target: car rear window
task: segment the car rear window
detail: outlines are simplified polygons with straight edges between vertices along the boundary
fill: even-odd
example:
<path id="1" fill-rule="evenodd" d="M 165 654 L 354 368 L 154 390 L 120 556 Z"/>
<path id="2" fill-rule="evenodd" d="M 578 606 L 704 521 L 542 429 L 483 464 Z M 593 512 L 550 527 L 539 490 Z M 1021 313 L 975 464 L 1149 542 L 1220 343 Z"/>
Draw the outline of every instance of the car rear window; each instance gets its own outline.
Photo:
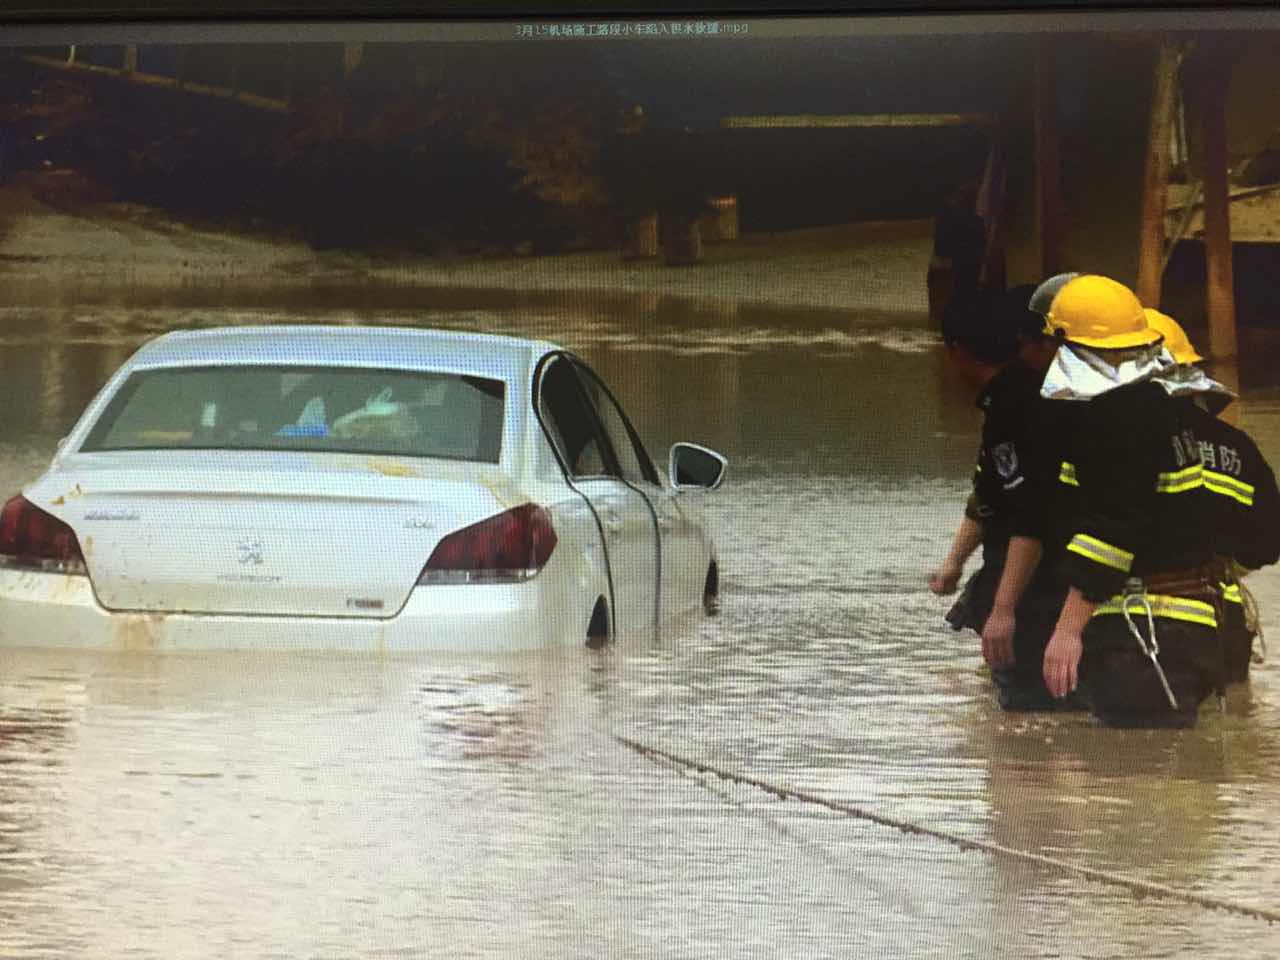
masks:
<path id="1" fill-rule="evenodd" d="M 446 373 L 353 368 L 244 365 L 154 369 L 132 373 L 107 406 L 80 448 L 82 452 L 179 449 L 286 450 L 440 458 L 497 463 L 501 450 L 505 387 L 503 381 Z"/>

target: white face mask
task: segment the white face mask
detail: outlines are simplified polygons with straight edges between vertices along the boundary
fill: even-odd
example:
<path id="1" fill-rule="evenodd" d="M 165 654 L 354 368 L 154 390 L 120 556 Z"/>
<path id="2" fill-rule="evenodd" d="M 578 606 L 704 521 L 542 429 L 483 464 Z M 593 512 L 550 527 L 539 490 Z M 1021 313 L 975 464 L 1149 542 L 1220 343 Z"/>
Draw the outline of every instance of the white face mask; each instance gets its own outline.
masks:
<path id="1" fill-rule="evenodd" d="M 1199 368 L 1193 365 L 1185 364 L 1175 366 L 1173 370 L 1161 374 L 1155 379 L 1172 396 L 1198 396 L 1211 395 L 1222 398 L 1228 401 L 1236 399 L 1236 395 L 1226 386 L 1208 376 Z"/>
<path id="2" fill-rule="evenodd" d="M 1041 395 L 1048 399 L 1087 401 L 1117 388 L 1164 377 L 1177 371 L 1177 364 L 1161 343 L 1122 350 L 1097 351 L 1076 344 L 1064 343 L 1058 350 L 1042 384 Z"/>

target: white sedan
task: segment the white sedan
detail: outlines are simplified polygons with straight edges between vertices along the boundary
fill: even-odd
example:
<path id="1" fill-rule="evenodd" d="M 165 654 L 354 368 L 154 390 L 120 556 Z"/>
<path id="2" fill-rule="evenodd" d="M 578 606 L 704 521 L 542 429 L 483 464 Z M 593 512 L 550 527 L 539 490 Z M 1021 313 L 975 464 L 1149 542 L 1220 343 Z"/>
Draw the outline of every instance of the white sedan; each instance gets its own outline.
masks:
<path id="1" fill-rule="evenodd" d="M 716 551 L 701 513 L 702 494 L 720 485 L 726 464 L 721 455 L 694 444 L 676 443 L 661 477 L 610 390 L 580 358 L 552 344 L 513 338 L 410 329 L 297 326 L 174 332 L 147 343 L 113 375 L 63 442 L 47 472 L 4 505 L 0 521 L 0 645 L 129 649 L 305 648 L 490 650 L 654 639 L 669 621 L 716 606 L 719 582 Z"/>

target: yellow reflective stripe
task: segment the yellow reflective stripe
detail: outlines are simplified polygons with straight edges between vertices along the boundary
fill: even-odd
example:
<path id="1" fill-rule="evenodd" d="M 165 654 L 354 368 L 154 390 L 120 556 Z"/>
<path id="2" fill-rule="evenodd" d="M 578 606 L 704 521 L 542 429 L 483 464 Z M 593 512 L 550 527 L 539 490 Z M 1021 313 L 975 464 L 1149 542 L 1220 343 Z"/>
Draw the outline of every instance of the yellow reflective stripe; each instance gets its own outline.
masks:
<path id="1" fill-rule="evenodd" d="M 1157 492 L 1172 493 L 1186 492 L 1202 485 L 1205 481 L 1203 468 L 1199 465 L 1193 465 L 1179 471 L 1158 473 L 1155 488 Z M 1059 481 L 1068 485 L 1079 486 L 1075 464 L 1064 460 L 1060 467 Z M 1251 504 L 1252 487 L 1241 484 L 1242 487 L 1247 487 Z"/>
<path id="2" fill-rule="evenodd" d="M 1239 604 L 1243 604 L 1243 598 L 1239 584 L 1228 584 L 1224 583 L 1220 585 L 1222 591 L 1223 599 L 1227 601 Z"/>
<path id="3" fill-rule="evenodd" d="M 1067 547 L 1068 551 L 1074 552 L 1088 559 L 1126 573 L 1130 570 L 1134 558 L 1133 554 L 1086 534 L 1076 534 Z"/>
<path id="4" fill-rule="evenodd" d="M 1178 620 L 1216 628 L 1217 622 L 1213 606 L 1205 602 L 1179 597 L 1155 594 L 1147 594 L 1146 599 L 1150 604 L 1153 616 Z M 1118 615 L 1123 613 L 1123 597 L 1117 596 L 1095 608 L 1094 616 L 1105 615 Z M 1145 609 L 1135 600 L 1131 598 L 1129 606 L 1130 616 L 1136 618 L 1145 617 Z"/>
<path id="5" fill-rule="evenodd" d="M 1223 474 L 1203 469 L 1202 465 L 1193 465 L 1176 472 L 1163 472 L 1158 474 L 1155 488 L 1157 492 L 1176 493 L 1192 490 L 1204 485 L 1214 492 L 1230 496 L 1249 506 L 1253 505 L 1254 486 Z M 1059 482 L 1079 487 L 1075 464 L 1064 460 L 1060 466 Z"/>
<path id="6" fill-rule="evenodd" d="M 1203 467 L 1199 464 L 1195 464 L 1182 470 L 1170 473 L 1158 473 L 1155 488 L 1157 492 L 1168 493 L 1176 493 L 1185 492 L 1197 488 L 1203 484 Z"/>
<path id="7" fill-rule="evenodd" d="M 1253 506 L 1254 487 L 1227 475 L 1215 471 L 1203 470 L 1203 485 L 1212 492 L 1229 497 L 1246 506 Z"/>

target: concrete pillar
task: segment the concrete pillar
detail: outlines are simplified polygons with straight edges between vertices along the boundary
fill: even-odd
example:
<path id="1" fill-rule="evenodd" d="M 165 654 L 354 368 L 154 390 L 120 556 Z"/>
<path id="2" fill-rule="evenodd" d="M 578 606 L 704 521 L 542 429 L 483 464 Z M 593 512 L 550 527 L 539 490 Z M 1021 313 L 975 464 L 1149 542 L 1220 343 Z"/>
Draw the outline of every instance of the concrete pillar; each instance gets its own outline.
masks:
<path id="1" fill-rule="evenodd" d="M 736 241 L 739 237 L 738 201 L 736 196 L 723 196 L 710 199 L 711 210 L 702 219 L 704 241 L 712 242 Z"/>
<path id="2" fill-rule="evenodd" d="M 287 105 L 292 103 L 294 91 L 295 68 L 296 60 L 294 44 L 286 44 L 285 49 L 284 76 L 284 92 L 282 98 Z"/>
<path id="3" fill-rule="evenodd" d="M 1205 89 L 1201 104 L 1200 126 L 1204 153 L 1205 192 L 1205 244 L 1207 275 L 1206 304 L 1209 323 L 1210 356 L 1214 359 L 1235 358 L 1237 351 L 1231 231 L 1225 106 L 1230 82 L 1229 63 L 1220 63 L 1204 75 Z"/>
<path id="4" fill-rule="evenodd" d="M 1063 225 L 1061 161 L 1057 102 L 1056 67 L 1052 37 L 1040 41 L 1035 61 L 1034 83 L 1035 88 L 1034 127 L 1035 157 L 1035 214 L 1040 255 L 1040 274 L 1045 277 L 1061 271 Z"/>
<path id="5" fill-rule="evenodd" d="M 978 280 L 981 289 L 1006 289 L 1008 212 L 1006 203 L 1007 179 L 1005 133 L 999 126 L 992 133 L 988 148 L 988 158 L 978 196 L 977 207 L 987 223 L 987 234 Z"/>
<path id="6" fill-rule="evenodd" d="M 1010 70 L 1011 86 L 1001 129 L 1007 166 L 1006 217 L 1004 236 L 1006 247 L 1005 263 L 1007 282 L 1011 285 L 1040 282 L 1044 277 L 1038 210 L 1039 206 L 1036 124 L 1035 119 L 1038 89 L 1034 78 L 1039 51 L 1039 44 L 1024 42 L 1010 47 L 1009 55 L 1018 65 Z M 946 295 L 944 278 L 939 277 L 932 283 L 939 288 L 931 298 L 941 304 Z"/>
<path id="7" fill-rule="evenodd" d="M 1102 273 L 1132 287 L 1137 278 L 1139 230 L 1155 46 L 1135 44 L 1132 38 L 1103 35 L 1073 38 L 1071 54 L 1053 57 L 1043 48 L 1028 51 L 1029 61 L 1010 113 L 1009 158 L 1011 214 L 1008 237 L 1008 284 L 1037 283 L 1052 271 L 1077 270 Z M 1053 107 L 1060 100 L 1072 106 L 1065 114 Z"/>
<path id="8" fill-rule="evenodd" d="M 1167 39 L 1161 42 L 1154 67 L 1153 90 L 1148 128 L 1148 140 L 1144 172 L 1143 197 L 1139 243 L 1139 258 L 1136 293 L 1144 304 L 1156 307 L 1160 305 L 1163 274 L 1165 239 L 1165 221 L 1178 63 L 1178 53 L 1173 43 Z"/>
<path id="9" fill-rule="evenodd" d="M 657 213 L 648 213 L 633 218 L 625 224 L 621 256 L 623 260 L 655 259 L 659 254 L 659 218 Z"/>
<path id="10" fill-rule="evenodd" d="M 662 216 L 660 224 L 661 243 L 665 262 L 669 265 L 689 265 L 701 262 L 703 255 L 703 247 L 698 215 L 675 213 Z"/>
<path id="11" fill-rule="evenodd" d="M 361 64 L 364 54 L 364 43 L 345 43 L 343 53 L 343 78 L 349 78 Z"/>

